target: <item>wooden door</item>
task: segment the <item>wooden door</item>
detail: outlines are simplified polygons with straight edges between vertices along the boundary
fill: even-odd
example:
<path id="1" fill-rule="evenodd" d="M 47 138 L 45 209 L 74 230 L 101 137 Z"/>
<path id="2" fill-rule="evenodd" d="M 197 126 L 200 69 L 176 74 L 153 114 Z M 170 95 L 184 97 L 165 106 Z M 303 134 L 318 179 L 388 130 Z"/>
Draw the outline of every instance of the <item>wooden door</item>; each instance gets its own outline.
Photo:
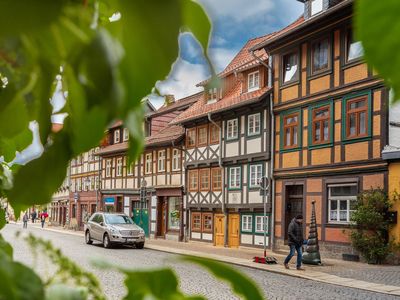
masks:
<path id="1" fill-rule="evenodd" d="M 302 215 L 303 213 L 303 185 L 294 185 L 292 186 L 287 186 L 286 189 L 286 200 L 285 223 L 285 242 L 287 241 L 288 237 L 288 227 L 292 219 L 296 217 L 298 215 Z"/>
<path id="2" fill-rule="evenodd" d="M 215 246 L 224 246 L 224 234 L 225 230 L 224 223 L 224 215 L 222 214 L 216 214 L 215 216 L 214 223 L 215 231 L 214 240 Z"/>
<path id="3" fill-rule="evenodd" d="M 237 248 L 239 245 L 239 214 L 229 214 L 229 224 L 228 228 L 229 236 L 229 240 L 228 245 L 229 243 L 229 247 Z"/>

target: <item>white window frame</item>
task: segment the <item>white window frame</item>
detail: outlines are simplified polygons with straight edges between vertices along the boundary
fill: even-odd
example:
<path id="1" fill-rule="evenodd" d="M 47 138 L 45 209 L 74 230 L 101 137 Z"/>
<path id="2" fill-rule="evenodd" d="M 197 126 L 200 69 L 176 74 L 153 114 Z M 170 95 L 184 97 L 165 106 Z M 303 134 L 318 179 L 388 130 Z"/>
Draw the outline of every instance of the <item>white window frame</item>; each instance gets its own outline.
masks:
<path id="1" fill-rule="evenodd" d="M 350 212 L 354 211 L 355 210 L 350 210 L 350 202 L 353 201 L 357 201 L 357 195 L 341 196 L 331 196 L 331 189 L 332 187 L 353 186 L 357 187 L 357 183 L 351 183 L 347 184 L 330 184 L 327 186 L 328 196 L 328 223 L 339 224 L 349 224 L 351 223 L 350 218 Z M 347 201 L 347 205 L 346 210 L 347 220 L 345 221 L 341 221 L 340 218 L 340 201 L 344 201 L 345 200 Z M 336 220 L 331 220 L 331 201 L 335 201 L 337 202 L 337 206 L 336 213 L 337 213 Z"/>
<path id="2" fill-rule="evenodd" d="M 111 161 L 111 159 L 107 159 L 106 162 L 106 177 L 111 177 L 112 159 Z"/>
<path id="3" fill-rule="evenodd" d="M 114 131 L 114 143 L 119 143 L 120 141 L 120 130 L 118 129 Z"/>
<path id="4" fill-rule="evenodd" d="M 134 162 L 131 162 L 127 167 L 127 175 L 133 175 L 133 172 Z M 127 159 L 127 163 L 128 165 L 128 161 Z"/>
<path id="5" fill-rule="evenodd" d="M 262 215 L 256 215 L 255 218 L 255 233 L 264 233 L 263 226 L 264 220 L 264 216 Z M 269 220 L 269 216 L 266 216 L 265 219 L 266 219 L 265 230 L 268 234 L 269 227 L 268 229 Z M 260 225 L 261 229 L 259 229 L 258 224 L 260 219 Z"/>
<path id="6" fill-rule="evenodd" d="M 146 153 L 145 156 L 145 174 L 151 174 L 152 172 L 152 153 Z"/>
<path id="7" fill-rule="evenodd" d="M 263 176 L 263 164 L 253 164 L 249 166 L 249 187 L 251 188 L 260 187 L 260 183 Z"/>
<path id="8" fill-rule="evenodd" d="M 216 88 L 210 88 L 208 91 L 208 97 L 207 104 L 211 104 L 217 102 L 218 98 L 218 89 Z"/>
<path id="9" fill-rule="evenodd" d="M 322 12 L 324 8 L 323 5 L 324 0 L 311 0 L 310 3 L 310 15 L 313 16 L 318 14 Z"/>
<path id="10" fill-rule="evenodd" d="M 236 118 L 227 121 L 227 127 L 226 125 L 227 131 L 227 140 L 231 140 L 239 138 L 238 137 L 238 133 L 239 129 L 238 122 L 238 118 Z M 236 132 L 235 130 L 236 127 Z"/>
<path id="11" fill-rule="evenodd" d="M 123 170 L 123 161 L 121 157 L 119 158 L 117 158 L 116 165 L 116 176 L 122 176 Z"/>
<path id="12" fill-rule="evenodd" d="M 248 135 L 250 136 L 255 135 L 259 135 L 261 131 L 261 115 L 260 113 L 256 113 L 248 116 Z M 258 131 L 257 128 L 257 116 L 258 118 Z"/>
<path id="13" fill-rule="evenodd" d="M 241 187 L 241 180 L 242 178 L 241 173 L 241 169 L 243 169 L 239 166 L 235 166 L 237 167 L 230 167 L 229 170 L 229 189 L 240 189 Z"/>
<path id="14" fill-rule="evenodd" d="M 250 92 L 258 90 L 260 87 L 260 80 L 259 71 L 254 71 L 256 72 L 249 73 L 248 76 L 248 92 Z"/>
<path id="15" fill-rule="evenodd" d="M 160 150 L 159 152 L 158 150 L 157 161 L 157 168 L 158 172 L 165 172 L 165 168 L 166 154 L 166 150 Z"/>
<path id="16" fill-rule="evenodd" d="M 180 160 L 181 156 L 180 151 L 177 149 L 173 149 L 172 167 L 173 172 L 174 171 L 178 171 L 181 170 Z"/>
<path id="17" fill-rule="evenodd" d="M 241 231 L 243 232 L 247 232 L 251 233 L 253 230 L 253 215 L 242 215 L 242 224 Z"/>
<path id="18" fill-rule="evenodd" d="M 124 128 L 123 131 L 123 141 L 128 141 L 129 139 L 129 132 L 128 128 Z"/>

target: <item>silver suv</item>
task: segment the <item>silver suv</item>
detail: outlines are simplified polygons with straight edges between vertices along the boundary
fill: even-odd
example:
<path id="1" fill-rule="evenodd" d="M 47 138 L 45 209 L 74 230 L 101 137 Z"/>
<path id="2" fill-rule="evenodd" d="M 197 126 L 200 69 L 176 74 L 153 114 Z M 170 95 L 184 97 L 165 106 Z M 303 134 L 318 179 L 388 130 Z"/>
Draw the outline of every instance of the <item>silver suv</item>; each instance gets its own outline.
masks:
<path id="1" fill-rule="evenodd" d="M 92 215 L 87 223 L 84 227 L 85 237 L 86 244 L 92 244 L 93 240 L 96 240 L 102 242 L 105 248 L 110 248 L 114 243 L 123 244 L 134 244 L 137 248 L 141 249 L 144 247 L 145 239 L 145 235 L 144 230 L 134 223 L 127 215 L 119 213 L 109 213 L 97 212 Z"/>

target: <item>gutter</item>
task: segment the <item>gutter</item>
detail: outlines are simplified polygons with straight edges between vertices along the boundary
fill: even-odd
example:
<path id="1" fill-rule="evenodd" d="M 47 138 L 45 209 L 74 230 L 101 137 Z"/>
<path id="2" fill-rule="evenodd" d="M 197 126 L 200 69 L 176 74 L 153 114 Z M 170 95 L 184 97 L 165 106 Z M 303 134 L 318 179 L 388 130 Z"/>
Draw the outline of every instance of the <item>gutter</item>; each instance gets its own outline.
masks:
<path id="1" fill-rule="evenodd" d="M 224 236 L 224 247 L 228 247 L 228 216 L 225 205 L 225 199 L 226 198 L 222 197 L 221 206 L 222 212 L 224 215 L 224 231 L 225 229 Z M 213 124 L 219 128 L 220 137 L 219 140 L 219 153 L 218 164 L 221 169 L 223 169 L 222 158 L 222 128 L 216 122 L 212 120 L 211 115 L 211 113 L 208 113 L 207 116 L 209 121 Z M 225 192 L 223 188 L 223 193 Z"/>

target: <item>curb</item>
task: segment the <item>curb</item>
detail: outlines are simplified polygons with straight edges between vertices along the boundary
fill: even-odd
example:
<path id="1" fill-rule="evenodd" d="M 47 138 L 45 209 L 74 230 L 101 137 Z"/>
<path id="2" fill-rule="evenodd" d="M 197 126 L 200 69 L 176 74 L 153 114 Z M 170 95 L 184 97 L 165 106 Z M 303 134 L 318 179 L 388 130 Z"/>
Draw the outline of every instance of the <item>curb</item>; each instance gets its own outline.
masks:
<path id="1" fill-rule="evenodd" d="M 329 274 L 327 273 L 310 270 L 305 271 L 298 271 L 293 269 L 289 270 L 284 269 L 282 265 L 274 265 L 258 264 L 248 260 L 247 259 L 237 258 L 227 256 L 205 253 L 191 250 L 179 249 L 154 245 L 145 244 L 145 248 L 156 251 L 181 255 L 194 256 L 211 259 L 225 263 L 258 270 L 266 271 L 278 274 L 315 281 L 323 283 L 373 292 L 396 296 L 400 296 L 400 286 L 393 286 L 352 279 Z M 44 230 L 72 235 L 82 237 L 84 236 L 83 232 L 73 232 L 65 230 L 56 229 L 45 227 Z M 32 226 L 32 228 L 41 229 L 40 227 Z"/>

